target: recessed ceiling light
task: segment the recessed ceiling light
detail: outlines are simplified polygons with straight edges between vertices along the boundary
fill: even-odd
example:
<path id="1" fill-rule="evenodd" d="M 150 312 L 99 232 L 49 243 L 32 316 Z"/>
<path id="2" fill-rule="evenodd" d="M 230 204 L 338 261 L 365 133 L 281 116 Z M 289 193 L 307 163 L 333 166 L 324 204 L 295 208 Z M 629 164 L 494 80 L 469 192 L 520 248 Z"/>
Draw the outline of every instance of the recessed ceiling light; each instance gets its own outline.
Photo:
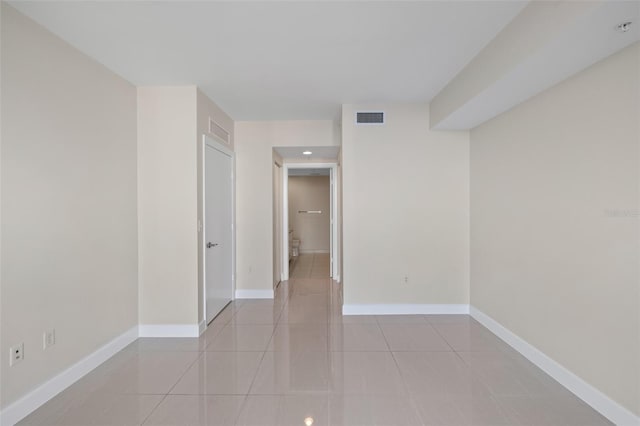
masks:
<path id="1" fill-rule="evenodd" d="M 620 23 L 616 26 L 616 30 L 619 32 L 623 33 L 627 32 L 631 29 L 632 21 L 628 21 Z"/>
<path id="2" fill-rule="evenodd" d="M 303 151 L 303 155 L 311 155 L 312 153 L 313 152 L 306 150 L 308 151 Z"/>

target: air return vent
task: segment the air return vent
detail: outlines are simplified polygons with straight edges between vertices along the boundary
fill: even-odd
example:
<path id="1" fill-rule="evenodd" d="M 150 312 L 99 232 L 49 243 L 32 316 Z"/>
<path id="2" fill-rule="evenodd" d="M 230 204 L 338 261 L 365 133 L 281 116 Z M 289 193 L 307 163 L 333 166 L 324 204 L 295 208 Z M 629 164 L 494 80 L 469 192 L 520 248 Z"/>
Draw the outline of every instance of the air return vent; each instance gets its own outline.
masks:
<path id="1" fill-rule="evenodd" d="M 356 112 L 356 124 L 384 124 L 384 112 Z"/>
<path id="2" fill-rule="evenodd" d="M 225 144 L 230 145 L 230 135 L 228 131 L 227 131 L 221 126 L 217 123 L 211 118 L 209 118 L 209 133 L 213 134 L 218 138 L 222 140 Z"/>

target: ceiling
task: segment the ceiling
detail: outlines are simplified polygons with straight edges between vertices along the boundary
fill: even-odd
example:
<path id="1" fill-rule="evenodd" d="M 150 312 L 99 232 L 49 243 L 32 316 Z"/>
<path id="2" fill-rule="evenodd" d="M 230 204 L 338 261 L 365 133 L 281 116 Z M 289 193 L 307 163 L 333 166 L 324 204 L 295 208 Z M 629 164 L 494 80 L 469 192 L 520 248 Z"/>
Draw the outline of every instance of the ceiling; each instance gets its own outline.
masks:
<path id="1" fill-rule="evenodd" d="M 315 160 L 338 160 L 338 156 L 341 148 L 337 146 L 321 146 L 313 147 L 307 146 L 305 147 L 273 147 L 274 151 L 282 158 L 291 161 L 313 162 Z M 302 153 L 306 151 L 313 153 L 307 156 Z"/>
<path id="2" fill-rule="evenodd" d="M 439 101 L 447 102 L 470 87 L 476 89 L 462 97 L 457 108 L 450 108 L 450 113 L 440 120 L 432 120 L 430 125 L 439 130 L 456 130 L 473 128 L 570 77 L 612 54 L 640 40 L 640 1 L 589 0 L 580 2 L 548 3 L 540 2 L 531 4 L 524 10 L 479 54 L 436 96 L 431 105 L 431 112 L 437 110 Z M 632 22 L 630 29 L 624 33 L 616 29 L 617 23 Z M 483 85 L 474 84 L 473 80 L 487 75 Z"/>
<path id="3" fill-rule="evenodd" d="M 334 2 L 312 1 L 297 2 L 125 1 L 13 1 L 12 5 L 88 55 L 136 85 L 196 85 L 236 120 L 317 119 L 335 119 L 343 103 L 393 102 L 428 102 L 526 6 L 525 1 L 342 1 Z"/>

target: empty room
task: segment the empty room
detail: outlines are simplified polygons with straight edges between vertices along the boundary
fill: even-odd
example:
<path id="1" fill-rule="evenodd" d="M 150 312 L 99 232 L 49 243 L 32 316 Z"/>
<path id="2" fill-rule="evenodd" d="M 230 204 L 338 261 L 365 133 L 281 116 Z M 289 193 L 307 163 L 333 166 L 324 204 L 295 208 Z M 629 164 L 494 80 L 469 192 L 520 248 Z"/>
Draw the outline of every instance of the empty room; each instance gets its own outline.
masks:
<path id="1" fill-rule="evenodd" d="M 623 425 L 640 426 L 640 2 L 619 0 L 405 1 L 0 1 L 0 425 L 177 425 L 363 425 Z"/>

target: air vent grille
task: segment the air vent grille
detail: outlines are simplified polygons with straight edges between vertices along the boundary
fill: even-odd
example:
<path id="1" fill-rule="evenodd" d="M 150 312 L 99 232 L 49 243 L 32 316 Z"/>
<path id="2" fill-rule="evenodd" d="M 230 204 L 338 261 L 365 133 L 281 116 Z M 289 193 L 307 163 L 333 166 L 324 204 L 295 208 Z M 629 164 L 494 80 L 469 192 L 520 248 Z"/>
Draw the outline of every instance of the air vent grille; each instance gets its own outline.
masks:
<path id="1" fill-rule="evenodd" d="M 211 118 L 209 120 L 209 132 L 217 137 L 222 140 L 225 144 L 230 145 L 230 133 L 217 123 Z"/>
<path id="2" fill-rule="evenodd" d="M 356 112 L 356 124 L 384 124 L 384 112 Z"/>

